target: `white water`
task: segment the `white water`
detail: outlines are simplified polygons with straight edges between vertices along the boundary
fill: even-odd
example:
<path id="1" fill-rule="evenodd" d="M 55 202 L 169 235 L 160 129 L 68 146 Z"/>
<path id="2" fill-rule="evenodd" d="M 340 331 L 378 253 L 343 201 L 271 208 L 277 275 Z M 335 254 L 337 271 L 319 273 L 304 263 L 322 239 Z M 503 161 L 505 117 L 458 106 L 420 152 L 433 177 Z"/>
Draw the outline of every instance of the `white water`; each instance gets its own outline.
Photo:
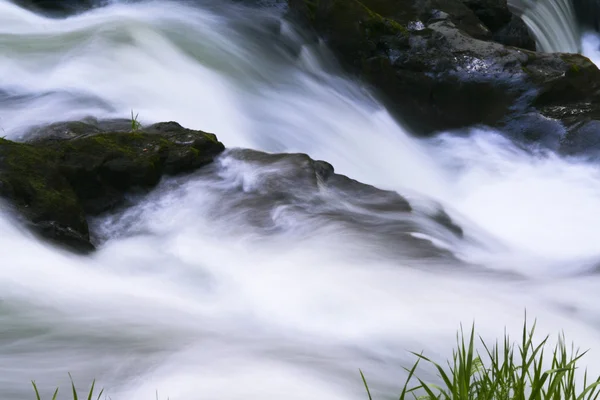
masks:
<path id="1" fill-rule="evenodd" d="M 438 238 L 479 271 L 465 270 L 444 259 L 426 261 L 406 256 L 408 248 L 385 229 L 366 231 L 355 225 L 337 223 L 326 216 L 275 204 L 243 200 L 259 192 L 263 172 L 226 154 L 217 165 L 218 177 L 203 175 L 168 181 L 136 207 L 96 222 L 107 241 L 92 258 L 72 256 L 37 241 L 4 216 L 0 221 L 0 331 L 0 398 L 31 399 L 28 381 L 33 378 L 48 392 L 55 383 L 64 386 L 69 370 L 82 386 L 96 376 L 114 400 L 147 400 L 158 394 L 175 400 L 259 398 L 314 399 L 365 399 L 357 369 L 362 367 L 376 389 L 395 394 L 401 385 L 402 370 L 412 360 L 405 350 L 423 350 L 441 360 L 449 355 L 457 326 L 475 320 L 482 336 L 496 339 L 506 325 L 511 333 L 520 330 L 524 308 L 539 320 L 539 332 L 555 334 L 562 330 L 581 347 L 597 349 L 585 358 L 592 371 L 598 371 L 599 328 L 598 274 L 593 271 L 600 257 L 600 167 L 520 150 L 495 133 L 475 131 L 463 138 L 446 136 L 427 143 L 411 139 L 377 102 L 355 83 L 339 77 L 324 47 L 302 45 L 303 39 L 284 23 L 280 36 L 268 28 L 277 20 L 266 13 L 227 7 L 208 1 L 195 8 L 158 2 L 110 6 L 64 20 L 48 20 L 0 0 L 0 124 L 8 138 L 19 139 L 29 126 L 84 116 L 127 117 L 133 108 L 145 123 L 173 119 L 186 126 L 215 132 L 226 145 L 274 151 L 300 151 L 331 162 L 341 174 L 406 195 L 417 210 L 430 208 L 432 200 L 440 202 L 465 230 L 465 241 L 448 242 L 441 230 Z M 265 215 L 268 227 L 248 222 Z M 518 279 L 507 279 L 502 271 L 518 273 Z"/>
<path id="2" fill-rule="evenodd" d="M 600 65 L 600 35 L 593 33 L 589 32 L 584 34 L 582 40 L 582 53 L 597 65 Z"/>

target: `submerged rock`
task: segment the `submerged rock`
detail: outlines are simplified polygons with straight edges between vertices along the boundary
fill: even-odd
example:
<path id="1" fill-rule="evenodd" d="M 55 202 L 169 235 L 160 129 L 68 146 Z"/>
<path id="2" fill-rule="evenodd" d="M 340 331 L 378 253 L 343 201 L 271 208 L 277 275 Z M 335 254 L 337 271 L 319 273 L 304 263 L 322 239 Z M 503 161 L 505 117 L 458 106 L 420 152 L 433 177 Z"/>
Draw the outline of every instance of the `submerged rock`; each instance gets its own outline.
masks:
<path id="1" fill-rule="evenodd" d="M 536 110 L 544 116 L 564 122 L 568 131 L 584 118 L 595 119 L 600 107 L 600 70 L 584 56 L 573 54 L 545 54 L 531 51 L 533 40 L 523 23 L 509 11 L 505 0 L 350 0 L 346 1 L 324 0 L 290 0 L 290 15 L 322 36 L 347 69 L 357 74 L 381 93 L 391 110 L 417 134 L 426 134 L 480 124 L 500 127 L 516 116 Z M 509 45 L 519 45 L 526 48 L 513 47 Z"/>
<path id="2" fill-rule="evenodd" d="M 335 172 L 334 167 L 325 161 L 312 160 L 307 154 L 268 153 L 245 149 L 233 149 L 228 151 L 210 168 L 216 168 L 218 173 L 209 173 L 204 177 L 207 181 L 216 180 L 218 184 L 206 185 L 217 191 L 217 205 L 210 207 L 210 214 L 221 220 L 236 220 L 236 225 L 258 229 L 260 238 L 270 234 L 289 235 L 296 237 L 310 237 L 322 229 L 350 240 L 354 233 L 360 232 L 360 242 L 379 252 L 393 253 L 397 260 L 405 258 L 424 260 L 454 259 L 454 255 L 448 249 L 463 238 L 463 231 L 441 207 L 433 208 L 430 212 L 414 209 L 406 198 L 394 191 L 384 190 L 355 180 Z"/>
<path id="3" fill-rule="evenodd" d="M 123 204 L 126 195 L 133 190 L 146 190 L 154 187 L 165 173 L 171 175 L 192 171 L 211 162 L 225 148 L 213 134 L 186 129 L 173 122 L 159 123 L 135 132 L 113 132 L 103 130 L 97 126 L 80 122 L 70 122 L 46 127 L 47 136 L 42 129 L 37 131 L 38 138 L 25 143 L 18 143 L 0 139 L 0 196 L 8 200 L 32 228 L 44 237 L 79 251 L 92 250 L 86 216 L 100 213 Z"/>

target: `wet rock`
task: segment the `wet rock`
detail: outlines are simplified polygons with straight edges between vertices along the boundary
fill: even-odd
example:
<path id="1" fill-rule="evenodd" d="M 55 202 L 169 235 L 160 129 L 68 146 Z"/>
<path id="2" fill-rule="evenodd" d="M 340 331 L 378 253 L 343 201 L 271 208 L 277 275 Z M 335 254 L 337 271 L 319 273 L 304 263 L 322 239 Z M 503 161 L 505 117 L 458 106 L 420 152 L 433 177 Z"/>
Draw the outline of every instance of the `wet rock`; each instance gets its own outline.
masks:
<path id="1" fill-rule="evenodd" d="M 240 225 L 252 227 L 259 230 L 262 237 L 271 233 L 313 236 L 315 230 L 322 229 L 351 237 L 354 232 L 360 232 L 360 242 L 384 252 L 388 252 L 401 259 L 405 257 L 416 257 L 423 260 L 434 259 L 452 260 L 454 256 L 446 248 L 438 246 L 438 242 L 451 243 L 462 239 L 462 231 L 440 206 L 431 216 L 414 210 L 406 199 L 395 191 L 383 190 L 336 173 L 330 164 L 312 159 L 305 154 L 272 154 L 246 149 L 228 150 L 219 160 L 218 174 L 213 174 L 207 179 L 215 179 L 215 175 L 228 182 L 213 185 L 219 188 L 219 197 L 223 198 L 210 213 L 220 218 L 242 218 Z M 327 172 L 326 178 L 322 175 L 324 166 Z"/>
<path id="2" fill-rule="evenodd" d="M 501 126 L 502 132 L 509 136 L 518 143 L 532 147 L 548 149 L 554 151 L 559 151 L 561 143 L 566 134 L 566 130 L 563 124 L 557 120 L 546 117 L 535 111 L 531 111 L 517 116 L 509 120 L 505 124 Z"/>
<path id="3" fill-rule="evenodd" d="M 449 215 L 440 207 L 434 215 L 432 219 L 436 222 L 447 228 L 451 232 L 457 236 L 462 238 L 464 234 L 463 229 L 453 221 Z"/>
<path id="4" fill-rule="evenodd" d="M 464 4 L 475 13 L 478 18 L 491 32 L 497 32 L 509 23 L 512 18 L 512 14 L 508 8 L 507 1 L 505 0 L 463 0 Z"/>
<path id="5" fill-rule="evenodd" d="M 347 69 L 356 74 L 378 91 L 390 110 L 408 125 L 414 133 L 422 135 L 480 124 L 496 127 L 506 126 L 507 121 L 524 113 L 539 112 L 542 116 L 555 119 L 565 124 L 568 131 L 581 121 L 580 115 L 593 120 L 599 108 L 600 71 L 584 56 L 572 54 L 544 54 L 513 46 L 532 47 L 532 40 L 522 22 L 510 14 L 504 0 L 473 1 L 467 0 L 351 0 L 342 2 L 331 0 L 290 0 L 290 17 L 300 20 L 323 37 Z"/>
<path id="6" fill-rule="evenodd" d="M 68 15 L 85 11 L 91 8 L 107 4 L 107 1 L 83 0 L 16 0 L 15 3 L 23 7 L 31 10 L 35 12 L 42 13 L 50 16 L 63 17 Z"/>
<path id="7" fill-rule="evenodd" d="M 247 6 L 262 8 L 279 10 L 280 11 L 286 11 L 288 6 L 287 1 L 285 0 L 233 0 L 233 2 L 243 4 Z"/>
<path id="8" fill-rule="evenodd" d="M 484 25 L 489 29 L 492 34 L 491 39 L 496 42 L 509 46 L 517 47 L 534 51 L 536 50 L 536 42 L 527 26 L 520 17 L 513 15 L 509 8 L 506 0 L 463 0 L 466 6 L 470 8 Z"/>
<path id="9" fill-rule="evenodd" d="M 123 204 L 128 193 L 137 190 L 147 190 L 155 186 L 164 174 L 172 175 L 192 171 L 210 163 L 225 148 L 213 134 L 186 129 L 173 122 L 155 124 L 137 132 L 105 132 L 97 125 L 89 125 L 78 121 L 51 125 L 44 131 L 49 134 L 25 143 L 17 143 L 2 139 L 0 143 L 0 195 L 14 205 L 24 219 L 41 235 L 79 251 L 88 251 L 94 247 L 90 242 L 86 216 L 100 213 Z"/>
<path id="10" fill-rule="evenodd" d="M 509 46 L 517 47 L 534 51 L 536 50 L 536 42 L 528 28 L 521 18 L 515 15 L 513 15 L 507 24 L 502 27 L 493 34 L 492 39 L 496 42 Z"/>
<path id="11" fill-rule="evenodd" d="M 37 147 L 31 145 L 11 142 L 3 139 L 0 142 L 0 196 L 5 199 L 16 208 L 27 223 L 34 231 L 48 238 L 65 244 L 80 251 L 88 250 L 92 247 L 89 241 L 89 233 L 84 210 L 68 180 L 58 171 L 58 153 L 44 146 Z"/>
<path id="12" fill-rule="evenodd" d="M 600 159 L 600 121 L 594 120 L 585 123 L 570 132 L 561 143 L 560 152 L 569 156 L 579 156 L 596 160 Z"/>
<path id="13" fill-rule="evenodd" d="M 319 183 L 327 181 L 334 173 L 334 169 L 332 165 L 324 161 L 315 161 L 305 154 L 269 153 L 245 149 L 235 149 L 228 152 L 230 159 L 239 160 L 252 169 L 252 179 L 245 182 L 244 187 L 251 191 L 261 192 L 275 200 L 312 193 L 318 190 Z"/>

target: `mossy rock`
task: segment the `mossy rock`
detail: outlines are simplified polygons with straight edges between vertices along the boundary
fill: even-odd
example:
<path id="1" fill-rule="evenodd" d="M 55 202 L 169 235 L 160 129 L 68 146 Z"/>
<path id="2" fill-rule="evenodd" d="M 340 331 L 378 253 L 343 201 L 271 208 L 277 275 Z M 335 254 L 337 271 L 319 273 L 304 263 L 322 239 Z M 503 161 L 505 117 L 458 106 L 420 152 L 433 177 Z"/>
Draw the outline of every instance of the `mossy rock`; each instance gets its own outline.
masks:
<path id="1" fill-rule="evenodd" d="M 92 250 L 85 213 L 74 191 L 67 180 L 59 171 L 59 152 L 45 147 L 0 140 L 0 196 L 9 201 L 21 215 L 26 223 L 36 232 L 61 243 L 80 250 Z"/>
<path id="2" fill-rule="evenodd" d="M 26 143 L 17 143 L 2 139 L 0 143 L 0 195 L 13 204 L 22 217 L 41 235 L 80 251 L 88 251 L 92 249 L 86 216 L 98 214 L 123 204 L 127 194 L 133 190 L 149 190 L 157 184 L 163 175 L 171 175 L 193 171 L 211 162 L 225 148 L 213 134 L 186 129 L 174 122 L 160 123 L 136 132 L 98 132 L 97 127 L 90 125 L 87 134 L 84 123 L 73 122 L 79 134 L 73 137 L 71 128 L 63 130 L 64 138 L 56 135 L 44 136 L 44 130 L 38 130 L 39 137 Z"/>

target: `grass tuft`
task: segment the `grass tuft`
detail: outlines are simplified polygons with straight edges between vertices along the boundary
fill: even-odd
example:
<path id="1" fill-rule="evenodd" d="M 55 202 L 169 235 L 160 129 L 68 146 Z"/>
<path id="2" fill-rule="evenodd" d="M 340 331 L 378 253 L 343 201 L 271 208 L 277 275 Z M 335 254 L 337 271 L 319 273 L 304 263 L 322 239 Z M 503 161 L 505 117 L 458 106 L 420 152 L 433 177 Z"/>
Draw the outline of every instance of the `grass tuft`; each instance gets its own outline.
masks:
<path id="1" fill-rule="evenodd" d="M 475 349 L 475 329 L 474 324 L 467 336 L 461 327 L 457 337 L 457 347 L 453 352 L 453 356 L 444 367 L 421 354 L 411 353 L 418 358 L 411 369 L 404 369 L 409 373 L 398 400 L 407 400 L 409 393 L 414 399 L 425 400 L 597 400 L 599 395 L 600 376 L 593 381 L 588 381 L 587 369 L 584 373 L 582 385 L 578 385 L 576 378 L 577 363 L 587 352 L 581 352 L 573 347 L 567 348 L 563 334 L 559 337 L 558 344 L 548 353 L 546 349 L 548 335 L 538 343 L 534 343 L 535 323 L 529 330 L 525 321 L 520 343 L 517 348 L 505 331 L 503 342 L 487 345 L 479 335 L 478 338 L 483 348 L 481 353 Z M 418 365 L 422 360 L 435 368 L 442 383 L 441 386 L 423 382 L 415 373 Z M 373 399 L 364 374 L 360 371 L 369 400 Z M 544 362 L 549 355 L 550 369 L 543 369 Z M 409 385 L 414 381 L 419 382 L 409 389 Z M 422 392 L 422 396 L 417 396 L 414 392 Z"/>
<path id="2" fill-rule="evenodd" d="M 140 131 L 142 127 L 141 123 L 138 120 L 139 113 L 136 113 L 135 116 L 133 110 L 131 110 L 131 132 L 135 133 Z"/>
<path id="3" fill-rule="evenodd" d="M 69 376 L 71 383 L 71 385 L 73 400 L 79 400 L 78 393 L 71 375 L 69 372 Z M 87 400 L 94 400 L 95 385 L 95 380 L 92 381 L 91 387 L 87 395 Z M 31 381 L 32 385 L 34 389 L 36 400 L 42 400 L 40 395 L 35 381 Z M 52 397 L 51 400 L 56 400 L 59 392 L 59 388 L 56 388 Z M 103 388 L 95 398 L 96 400 L 100 400 L 104 392 Z"/>

